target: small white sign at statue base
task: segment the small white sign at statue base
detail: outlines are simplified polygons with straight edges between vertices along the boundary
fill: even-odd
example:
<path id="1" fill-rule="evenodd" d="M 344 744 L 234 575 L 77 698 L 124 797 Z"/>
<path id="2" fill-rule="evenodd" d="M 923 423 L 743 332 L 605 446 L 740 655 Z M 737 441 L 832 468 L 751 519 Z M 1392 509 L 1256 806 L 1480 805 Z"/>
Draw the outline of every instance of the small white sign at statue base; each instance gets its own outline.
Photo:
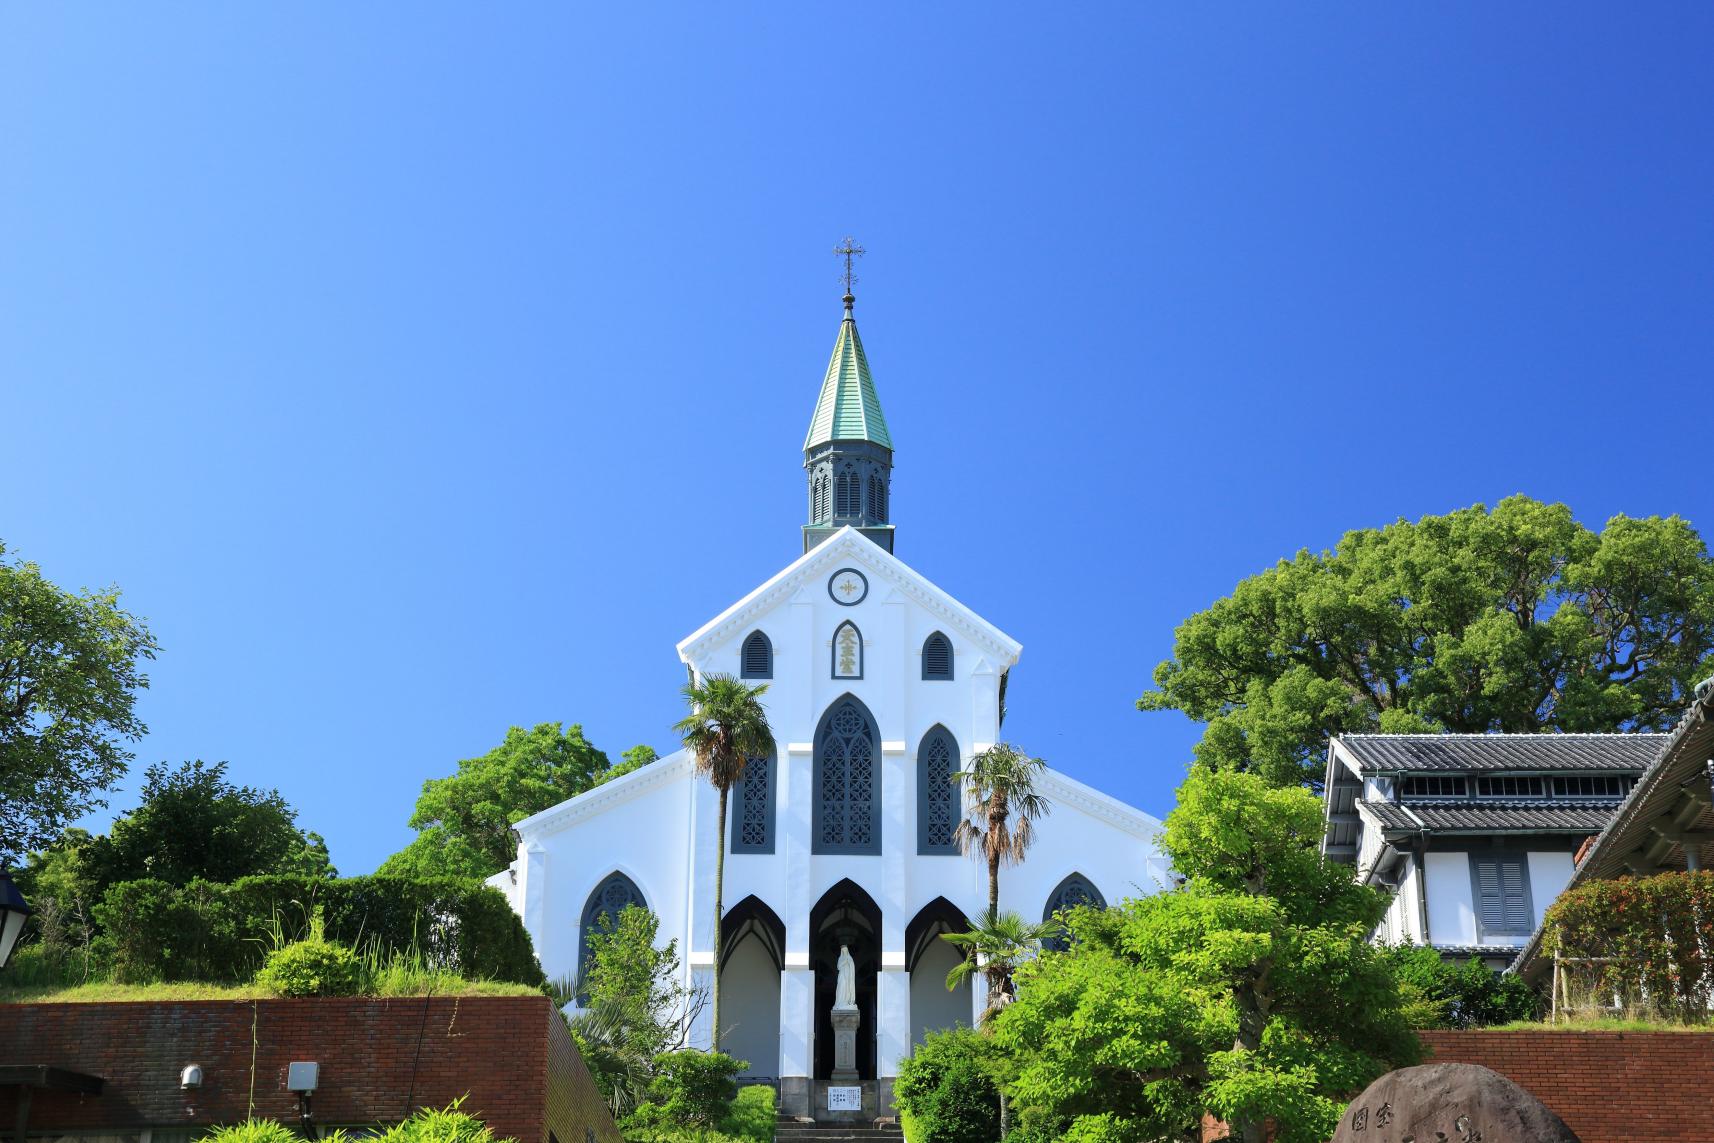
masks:
<path id="1" fill-rule="evenodd" d="M 859 1086 L 827 1087 L 827 1111 L 862 1111 L 862 1092 Z"/>

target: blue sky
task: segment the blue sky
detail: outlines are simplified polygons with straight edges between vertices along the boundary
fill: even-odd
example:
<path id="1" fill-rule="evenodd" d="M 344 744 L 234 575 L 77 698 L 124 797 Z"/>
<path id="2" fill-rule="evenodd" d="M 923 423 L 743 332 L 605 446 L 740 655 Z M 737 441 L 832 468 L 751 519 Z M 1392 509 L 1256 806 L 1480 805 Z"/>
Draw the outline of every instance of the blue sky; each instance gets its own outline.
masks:
<path id="1" fill-rule="evenodd" d="M 0 540 L 66 586 L 118 583 L 161 640 L 138 761 L 228 758 L 238 779 L 282 789 L 348 872 L 366 872 L 400 844 L 419 783 L 496 744 L 509 724 L 574 721 L 613 756 L 638 741 L 669 749 L 682 676 L 673 643 L 797 555 L 803 502 L 800 444 L 840 315 L 834 242 L 849 232 L 863 242 L 858 318 L 898 449 L 893 503 L 900 556 L 1022 641 L 1007 734 L 1057 766 L 1157 814 L 1167 811 L 1198 727 L 1131 707 L 1180 620 L 1283 555 L 1333 544 L 1345 530 L 1523 493 L 1568 503 L 1584 521 L 1673 511 L 1714 529 L 1705 418 L 1714 338 L 1714 7 L 1538 5 L 380 5 L 9 6 L 0 20 Z"/>

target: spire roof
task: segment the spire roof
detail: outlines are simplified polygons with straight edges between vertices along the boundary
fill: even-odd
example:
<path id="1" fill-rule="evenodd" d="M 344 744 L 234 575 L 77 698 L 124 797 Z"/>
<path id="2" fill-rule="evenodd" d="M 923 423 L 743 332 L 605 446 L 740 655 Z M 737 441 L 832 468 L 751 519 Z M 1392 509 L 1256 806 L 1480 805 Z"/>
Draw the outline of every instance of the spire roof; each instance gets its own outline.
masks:
<path id="1" fill-rule="evenodd" d="M 849 293 L 844 298 L 846 310 L 804 445 L 805 450 L 836 440 L 859 440 L 872 442 L 890 450 L 893 446 L 854 319 L 853 308 L 854 298 Z"/>

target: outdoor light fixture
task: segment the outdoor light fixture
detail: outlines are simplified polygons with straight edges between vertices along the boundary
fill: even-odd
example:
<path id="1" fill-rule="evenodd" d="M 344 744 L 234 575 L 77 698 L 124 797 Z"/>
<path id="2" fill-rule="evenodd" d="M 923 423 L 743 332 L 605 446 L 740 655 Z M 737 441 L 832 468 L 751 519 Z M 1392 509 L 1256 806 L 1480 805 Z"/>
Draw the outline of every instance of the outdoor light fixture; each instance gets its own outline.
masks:
<path id="1" fill-rule="evenodd" d="M 31 910 L 21 893 L 14 884 L 9 871 L 0 867 L 0 968 L 4 968 L 8 962 Z"/>
<path id="2" fill-rule="evenodd" d="M 182 1068 L 180 1084 L 182 1090 L 201 1087 L 203 1080 L 203 1069 L 198 1065 L 192 1064 Z"/>

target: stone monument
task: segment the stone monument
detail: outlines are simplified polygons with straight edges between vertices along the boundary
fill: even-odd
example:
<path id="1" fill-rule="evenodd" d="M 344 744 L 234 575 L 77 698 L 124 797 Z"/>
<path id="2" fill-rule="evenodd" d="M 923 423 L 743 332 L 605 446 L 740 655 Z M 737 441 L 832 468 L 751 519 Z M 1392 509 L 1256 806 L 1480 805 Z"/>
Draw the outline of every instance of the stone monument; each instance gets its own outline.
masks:
<path id="1" fill-rule="evenodd" d="M 834 1038 L 834 1059 L 831 1080 L 836 1083 L 855 1083 L 858 1079 L 856 1056 L 856 1036 L 860 1021 L 855 994 L 855 965 L 847 946 L 841 945 L 837 963 L 835 998 L 830 1014 Z"/>
<path id="2" fill-rule="evenodd" d="M 1489 1068 L 1471 1064 L 1443 1063 L 1395 1070 L 1374 1081 L 1346 1110 L 1331 1143 L 1579 1143 L 1578 1138 L 1556 1114 L 1525 1089 Z"/>

